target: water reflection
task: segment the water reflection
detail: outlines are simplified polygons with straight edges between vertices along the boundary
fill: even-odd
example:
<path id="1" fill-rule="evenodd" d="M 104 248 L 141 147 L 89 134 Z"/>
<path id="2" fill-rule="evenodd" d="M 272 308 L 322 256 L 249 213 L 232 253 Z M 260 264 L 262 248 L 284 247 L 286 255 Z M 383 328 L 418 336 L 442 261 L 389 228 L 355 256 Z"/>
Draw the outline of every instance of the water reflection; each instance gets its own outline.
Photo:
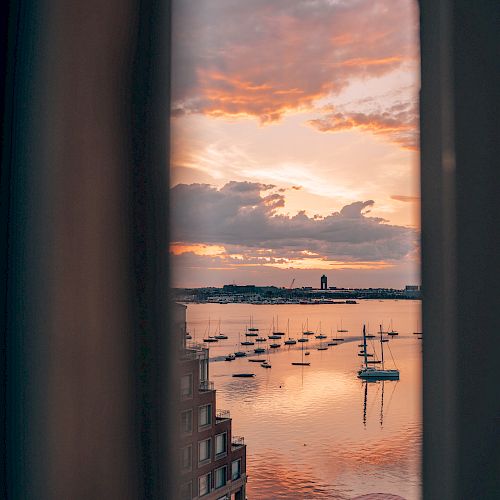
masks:
<path id="1" fill-rule="evenodd" d="M 383 428 L 384 412 L 384 396 L 385 388 L 386 384 L 393 387 L 392 388 L 389 399 L 388 408 L 385 410 L 388 411 L 397 386 L 399 382 L 398 380 L 394 381 L 388 380 L 366 380 L 361 382 L 364 388 L 363 415 L 363 424 L 366 429 L 367 417 L 368 391 L 368 386 L 373 386 L 377 387 L 377 391 L 374 397 L 375 402 L 380 391 L 380 404 L 379 423 L 381 428 Z"/>
<path id="2" fill-rule="evenodd" d="M 309 314 L 309 326 L 321 320 L 323 331 L 339 322 L 342 314 L 343 327 L 351 331 L 343 335 L 347 340 L 322 352 L 311 349 L 310 366 L 292 366 L 290 362 L 300 360 L 300 347 L 281 348 L 271 353 L 272 368 L 267 370 L 243 357 L 232 362 L 216 361 L 210 363 L 211 378 L 216 383 L 218 406 L 230 409 L 233 420 L 233 433 L 244 436 L 248 447 L 248 497 L 254 499 L 299 499 L 320 498 L 351 499 L 356 496 L 380 491 L 399 495 L 407 500 L 420 499 L 420 444 L 421 436 L 420 391 L 421 383 L 420 370 L 421 342 L 412 334 L 420 311 L 418 303 L 406 301 L 365 302 L 342 312 L 335 306 L 280 306 L 280 318 L 290 318 L 290 328 L 301 325 Z M 401 373 L 400 381 L 365 382 L 356 377 L 361 361 L 357 355 L 362 321 L 378 326 L 383 318 L 391 318 L 400 335 L 391 340 L 391 347 Z M 237 325 L 250 316 L 250 309 L 256 325 L 271 320 L 276 308 L 237 304 L 223 306 L 222 324 L 228 336 L 237 335 Z M 202 324 L 209 312 L 207 305 L 189 305 L 187 321 Z M 235 379 L 230 376 L 237 372 L 254 372 L 257 377 L 249 379 Z M 226 355 L 227 346 L 211 347 L 211 358 L 217 357 L 216 351 Z M 213 318 L 219 313 L 212 311 Z"/>

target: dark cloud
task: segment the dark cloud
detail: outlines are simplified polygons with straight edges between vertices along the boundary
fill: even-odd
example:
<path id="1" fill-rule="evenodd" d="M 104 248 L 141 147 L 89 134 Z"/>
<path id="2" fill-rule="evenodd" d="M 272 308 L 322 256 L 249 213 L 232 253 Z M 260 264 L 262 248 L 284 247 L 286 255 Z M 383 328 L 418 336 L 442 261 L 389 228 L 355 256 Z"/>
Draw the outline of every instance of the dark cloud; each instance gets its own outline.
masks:
<path id="1" fill-rule="evenodd" d="M 417 244 L 417 233 L 413 229 L 389 224 L 382 218 L 366 216 L 374 204 L 373 200 L 355 202 L 325 217 L 309 217 L 302 211 L 292 216 L 277 214 L 277 209 L 285 206 L 285 196 L 267 185 L 248 182 L 231 182 L 219 189 L 207 184 L 180 184 L 171 189 L 173 241 L 185 244 L 200 243 L 225 246 L 231 254 L 244 255 L 246 262 L 260 263 L 262 259 L 319 258 L 334 260 L 365 261 L 384 261 L 401 259 L 414 250 Z"/>
<path id="2" fill-rule="evenodd" d="M 416 60 L 418 30 L 415 0 L 354 0 L 349 2 L 321 0 L 250 0 L 176 0 L 173 9 L 173 67 L 172 84 L 173 112 L 176 116 L 186 113 L 202 113 L 214 116 L 246 114 L 258 117 L 263 123 L 279 119 L 286 110 L 309 106 L 317 99 L 339 92 L 355 78 L 382 76 L 398 68 L 406 62 Z"/>
<path id="3" fill-rule="evenodd" d="M 405 149 L 416 150 L 418 147 L 418 111 L 416 103 L 404 103 L 398 102 L 385 110 L 365 113 L 359 112 L 338 111 L 333 109 L 322 117 L 317 119 L 311 120 L 308 123 L 323 132 L 336 132 L 354 129 L 358 129 L 382 136 Z"/>

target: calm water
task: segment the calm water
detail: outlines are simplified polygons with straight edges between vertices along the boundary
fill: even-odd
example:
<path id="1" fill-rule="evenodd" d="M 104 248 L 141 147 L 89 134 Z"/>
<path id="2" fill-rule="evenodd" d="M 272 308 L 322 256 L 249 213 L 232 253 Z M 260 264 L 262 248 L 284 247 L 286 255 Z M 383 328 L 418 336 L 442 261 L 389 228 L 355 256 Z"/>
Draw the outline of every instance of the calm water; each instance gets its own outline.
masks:
<path id="1" fill-rule="evenodd" d="M 244 435 L 247 446 L 248 499 L 310 499 L 314 498 L 347 499 L 363 494 L 377 492 L 397 494 L 408 500 L 420 499 L 421 383 L 421 341 L 412 333 L 419 330 L 420 301 L 361 301 L 356 305 L 310 305 L 190 304 L 187 311 L 189 328 L 200 342 L 210 323 L 212 335 L 221 319 L 221 331 L 230 338 L 210 345 L 210 378 L 216 383 L 218 408 L 230 410 L 233 421 L 233 435 Z M 269 357 L 273 367 L 267 370 L 243 357 L 232 362 L 221 361 L 221 356 L 234 351 L 239 331 L 242 341 L 250 316 L 263 337 L 268 333 L 278 314 L 279 329 L 286 332 L 289 323 L 291 337 L 298 338 L 307 321 L 310 330 L 321 330 L 330 339 L 341 325 L 350 332 L 337 335 L 345 337 L 345 342 L 324 351 L 315 350 L 320 341 L 312 337 L 305 345 L 311 354 L 306 358 L 312 365 L 307 367 L 291 366 L 291 362 L 301 360 L 300 344 L 271 351 Z M 400 381 L 364 383 L 355 377 L 362 358 L 357 356 L 359 339 L 363 322 L 368 323 L 373 334 L 381 322 L 386 331 L 391 322 L 400 335 L 388 342 L 400 373 Z M 257 374 L 253 379 L 232 378 L 231 373 L 250 372 Z M 392 367 L 391 354 L 386 351 L 387 367 Z"/>

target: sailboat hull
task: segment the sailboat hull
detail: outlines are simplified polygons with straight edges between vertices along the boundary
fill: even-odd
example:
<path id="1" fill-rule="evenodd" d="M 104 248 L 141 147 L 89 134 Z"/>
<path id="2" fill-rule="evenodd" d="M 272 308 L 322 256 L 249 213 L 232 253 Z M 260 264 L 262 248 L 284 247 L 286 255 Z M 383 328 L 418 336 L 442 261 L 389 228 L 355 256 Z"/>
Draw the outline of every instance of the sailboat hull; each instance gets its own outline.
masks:
<path id="1" fill-rule="evenodd" d="M 364 379 L 368 379 L 372 380 L 379 379 L 399 379 L 399 370 L 394 370 L 390 369 L 388 370 L 382 369 L 378 369 L 367 367 L 368 368 L 363 368 L 358 371 L 358 377 Z"/>

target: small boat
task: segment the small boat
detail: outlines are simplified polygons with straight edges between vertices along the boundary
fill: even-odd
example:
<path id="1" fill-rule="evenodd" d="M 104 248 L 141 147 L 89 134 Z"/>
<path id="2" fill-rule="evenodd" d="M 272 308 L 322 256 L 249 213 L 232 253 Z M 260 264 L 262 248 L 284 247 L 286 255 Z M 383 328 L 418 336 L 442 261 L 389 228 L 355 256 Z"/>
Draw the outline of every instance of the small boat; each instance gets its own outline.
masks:
<path id="1" fill-rule="evenodd" d="M 240 345 L 244 345 L 246 346 L 250 345 L 254 345 L 254 342 L 250 341 L 244 341 L 240 343 L 242 344 Z"/>
<path id="2" fill-rule="evenodd" d="M 309 351 L 305 351 L 304 355 L 306 356 L 310 355 L 310 352 Z"/>
<path id="3" fill-rule="evenodd" d="M 259 337 L 254 340 L 257 342 L 266 342 L 267 340 L 267 339 L 263 337 Z"/>
<path id="4" fill-rule="evenodd" d="M 231 354 L 233 353 L 229 354 L 225 357 L 226 362 L 227 361 L 232 361 L 236 358 L 235 354 Z"/>
<path id="5" fill-rule="evenodd" d="M 390 329 L 387 333 L 387 335 L 394 336 L 399 335 L 399 333 L 393 329 L 392 324 L 392 319 L 391 322 L 391 331 Z"/>
<path id="6" fill-rule="evenodd" d="M 273 322 L 272 335 L 268 337 L 270 338 L 280 338 L 285 335 L 285 332 L 279 331 L 279 327 L 278 316 L 276 318 L 276 331 L 274 328 L 274 316 L 273 318 Z"/>
<path id="7" fill-rule="evenodd" d="M 207 337 L 209 338 L 205 338 L 204 337 L 203 342 L 208 343 L 219 342 L 217 341 L 219 340 L 214 337 Z"/>
<path id="8" fill-rule="evenodd" d="M 302 331 L 303 335 L 309 336 L 310 335 L 314 335 L 314 332 L 309 330 L 308 327 L 308 319 L 306 319 L 306 328 L 303 332 Z"/>
<path id="9" fill-rule="evenodd" d="M 290 364 L 297 366 L 309 366 L 310 364 L 310 362 L 304 362 L 304 355 L 308 355 L 309 354 L 308 352 L 304 353 L 304 346 L 302 343 L 301 348 L 301 361 L 299 362 L 293 362 Z"/>
<path id="10" fill-rule="evenodd" d="M 249 357 L 248 362 L 254 362 L 261 363 L 262 361 L 262 359 L 260 358 L 250 358 Z"/>
<path id="11" fill-rule="evenodd" d="M 269 350 L 267 350 L 267 359 L 262 362 L 261 365 L 264 368 L 271 368 L 271 365 L 269 357 Z"/>
<path id="12" fill-rule="evenodd" d="M 379 380 L 388 379 L 399 380 L 399 369 L 386 369 L 384 365 L 384 353 L 383 344 L 384 346 L 383 338 L 382 325 L 380 325 L 380 332 L 381 360 L 380 359 L 381 368 L 375 368 L 369 364 L 374 364 L 373 361 L 367 359 L 369 355 L 367 352 L 366 333 L 365 325 L 363 325 L 363 346 L 364 364 L 358 372 L 358 377 L 367 380 Z"/>
<path id="13" fill-rule="evenodd" d="M 348 330 L 347 329 L 343 329 L 342 322 L 342 318 L 341 320 L 341 325 L 340 329 L 337 329 L 337 332 L 340 333 L 348 333 Z"/>
<path id="14" fill-rule="evenodd" d="M 245 335 L 248 337 L 257 337 L 258 335 L 259 329 L 253 326 L 253 318 L 254 317 L 250 316 L 250 327 L 247 328 L 246 331 Z"/>
<path id="15" fill-rule="evenodd" d="M 301 338 L 297 340 L 297 342 L 304 343 L 304 342 L 308 342 L 310 340 L 306 338 Z"/>
<path id="16" fill-rule="evenodd" d="M 281 347 L 281 344 L 277 343 L 273 343 L 272 345 L 271 343 L 269 347 L 272 348 L 277 348 Z"/>
<path id="17" fill-rule="evenodd" d="M 338 343 L 334 341 L 330 342 L 329 341 L 327 345 L 330 346 L 334 346 L 338 345 Z"/>
<path id="18" fill-rule="evenodd" d="M 317 347 L 317 350 L 321 351 L 326 350 L 329 348 L 326 346 L 319 345 L 321 346 Z"/>
<path id="19" fill-rule="evenodd" d="M 244 357 L 246 356 L 246 352 L 242 351 L 238 351 L 234 353 L 235 357 Z"/>
<path id="20" fill-rule="evenodd" d="M 255 374 L 253 373 L 236 373 L 231 375 L 233 376 L 231 377 L 248 378 L 255 377 Z"/>
<path id="21" fill-rule="evenodd" d="M 223 340 L 228 339 L 228 336 L 221 333 L 221 320 L 219 319 L 218 329 L 216 334 L 214 336 L 215 339 L 219 340 Z"/>
<path id="22" fill-rule="evenodd" d="M 284 342 L 285 345 L 294 345 L 298 342 L 295 339 L 291 338 L 290 337 L 289 325 L 289 321 L 288 319 L 287 326 L 287 330 L 288 338 Z"/>
<path id="23" fill-rule="evenodd" d="M 260 347 L 254 349 L 254 353 L 258 354 L 260 353 L 264 353 L 265 351 L 265 349 Z"/>

